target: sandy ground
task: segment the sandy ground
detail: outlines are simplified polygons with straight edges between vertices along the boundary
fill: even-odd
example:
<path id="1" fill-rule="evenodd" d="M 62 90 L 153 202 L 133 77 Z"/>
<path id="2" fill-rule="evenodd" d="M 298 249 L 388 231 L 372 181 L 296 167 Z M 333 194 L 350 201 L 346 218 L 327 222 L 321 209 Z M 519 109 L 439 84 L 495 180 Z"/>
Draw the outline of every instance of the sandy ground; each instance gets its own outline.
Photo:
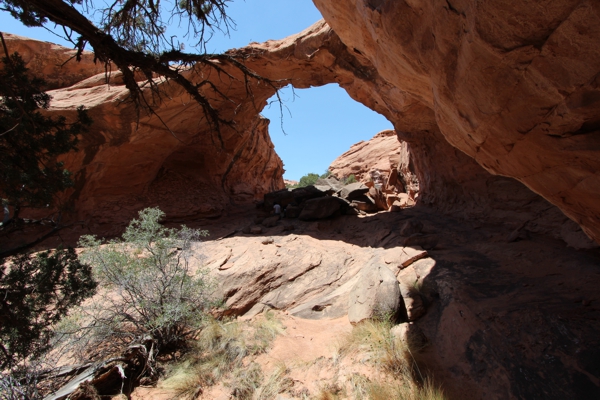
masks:
<path id="1" fill-rule="evenodd" d="M 600 276 L 600 253 L 598 249 L 577 251 L 548 234 L 530 231 L 513 241 L 508 239 L 516 227 L 513 223 L 495 224 L 457 219 L 422 207 L 395 213 L 380 213 L 366 217 L 340 217 L 335 219 L 309 222 L 291 221 L 296 227 L 293 231 L 283 231 L 282 223 L 256 236 L 243 235 L 241 229 L 250 224 L 257 215 L 254 209 L 231 210 L 229 215 L 220 219 L 189 221 L 188 226 L 209 229 L 209 246 L 232 246 L 252 240 L 258 243 L 269 238 L 274 240 L 272 251 L 276 258 L 275 245 L 294 239 L 294 246 L 308 246 L 316 240 L 326 247 L 325 251 L 364 252 L 401 246 L 406 238 L 399 234 L 406 221 L 417 220 L 423 224 L 422 235 L 432 238 L 436 243 L 428 252 L 437 265 L 423 281 L 428 290 L 424 295 L 428 311 L 417 323 L 430 341 L 423 358 L 451 399 L 565 398 L 592 399 L 600 398 Z M 351 365 L 340 369 L 333 358 L 338 338 L 351 329 L 346 319 L 302 320 L 282 313 L 281 318 L 286 328 L 285 333 L 276 339 L 271 350 L 257 359 L 267 372 L 284 362 L 299 393 L 305 390 L 313 396 L 322 385 L 351 371 Z M 138 388 L 133 398 L 171 398 L 173 394 L 156 389 Z M 216 387 L 214 392 L 206 393 L 204 398 L 227 398 L 227 392 Z M 63 237 L 76 236 L 77 232 L 64 231 Z"/>
<path id="2" fill-rule="evenodd" d="M 284 332 L 275 338 L 267 352 L 256 357 L 253 361 L 260 365 L 264 376 L 268 377 L 278 368 L 285 366 L 288 372 L 286 376 L 294 381 L 294 392 L 302 397 L 301 393 L 314 395 L 332 379 L 336 369 L 331 367 L 341 340 L 353 328 L 346 317 L 330 320 L 312 320 L 300 319 L 283 313 L 275 312 L 275 318 L 281 322 L 284 328 Z M 171 390 L 161 389 L 159 381 L 158 388 L 137 388 L 132 395 L 131 399 L 171 399 L 177 394 Z M 227 400 L 231 398 L 229 391 L 221 383 L 202 393 L 201 399 Z M 283 398 L 302 398 L 286 392 Z"/>

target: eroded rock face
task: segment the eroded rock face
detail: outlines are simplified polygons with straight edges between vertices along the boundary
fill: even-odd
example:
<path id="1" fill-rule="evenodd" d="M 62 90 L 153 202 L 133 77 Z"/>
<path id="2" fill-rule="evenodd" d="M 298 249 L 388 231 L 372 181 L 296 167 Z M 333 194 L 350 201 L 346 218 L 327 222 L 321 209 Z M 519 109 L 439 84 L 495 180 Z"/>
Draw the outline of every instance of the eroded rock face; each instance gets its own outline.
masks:
<path id="1" fill-rule="evenodd" d="M 395 1 L 391 0 L 339 2 L 327 0 L 314 0 L 325 19 L 348 47 L 369 61 L 395 99 L 403 99 L 391 119 L 400 137 L 411 145 L 425 194 L 430 202 L 443 203 L 454 197 L 470 199 L 468 186 L 479 186 L 480 178 L 469 183 L 468 175 L 480 175 L 474 165 L 461 154 L 442 143 L 443 138 L 491 173 L 515 178 L 557 206 L 598 242 L 600 235 L 600 160 L 598 156 L 600 101 L 598 75 L 600 71 L 600 28 L 597 23 L 600 10 L 599 3 L 579 0 L 542 2 L 512 1 Z M 452 181 L 466 184 L 466 194 L 452 188 Z"/>
<path id="2" fill-rule="evenodd" d="M 371 186 L 375 185 L 386 193 L 387 200 L 386 209 L 399 199 L 398 194 L 406 193 L 412 204 L 419 192 L 419 183 L 412 164 L 410 152 L 407 143 L 398 139 L 394 130 L 386 130 L 377 134 L 370 140 L 357 143 L 331 163 L 329 171 L 341 180 L 353 175 L 357 180 Z"/>
<path id="3" fill-rule="evenodd" d="M 46 86 L 43 90 L 48 90 L 67 87 L 83 81 L 93 76 L 105 72 L 104 65 L 99 63 L 94 63 L 94 54 L 90 52 L 84 52 L 81 56 L 81 61 L 75 63 L 76 50 L 57 45 L 53 43 L 35 40 L 11 34 L 4 33 L 4 37 L 7 44 L 7 48 L 10 54 L 18 52 L 27 64 L 27 67 L 33 75 L 43 78 L 46 82 Z M 113 80 L 122 74 L 115 69 Z"/>
<path id="4" fill-rule="evenodd" d="M 72 219 L 87 221 L 92 231 L 103 234 L 115 234 L 143 207 L 158 205 L 171 220 L 218 216 L 234 203 L 256 200 L 266 192 L 283 188 L 283 164 L 276 154 L 268 133 L 268 120 L 260 117 L 255 107 L 248 101 L 237 110 L 222 108 L 223 117 L 231 120 L 235 111 L 243 123 L 221 129 L 220 135 L 210 129 L 198 105 L 183 94 L 181 90 L 159 79 L 155 82 L 163 93 L 162 102 L 156 106 L 157 115 L 138 114 L 131 103 L 127 102 L 128 93 L 120 80 L 120 72 L 112 73 L 107 80 L 103 66 L 92 64 L 93 54 L 85 54 L 83 63 L 65 62 L 73 55 L 67 49 L 43 42 L 7 35 L 9 51 L 21 54 L 33 72 L 49 80 L 50 88 L 61 87 L 47 92 L 53 97 L 50 112 L 68 116 L 80 105 L 85 105 L 94 121 L 91 131 L 81 137 L 78 152 L 64 156 L 65 166 L 74 173 L 75 188 L 65 193 L 64 202 L 71 203 Z M 241 86 L 228 91 L 228 96 L 235 101 L 243 102 L 237 96 L 248 96 Z"/>
<path id="5" fill-rule="evenodd" d="M 402 184 L 398 191 L 410 191 L 416 194 L 419 190 L 418 181 L 412 167 L 410 153 L 407 143 L 399 140 L 394 130 L 386 130 L 375 135 L 372 139 L 354 144 L 348 151 L 338 157 L 331 163 L 329 171 L 338 178 L 347 178 L 353 174 L 358 181 L 365 182 L 380 178 L 380 184 L 387 184 L 388 181 L 393 180 L 395 184 Z M 390 179 L 395 176 L 400 178 L 398 183 L 398 179 Z"/>
<path id="6" fill-rule="evenodd" d="M 395 285 L 384 297 L 386 301 L 402 300 L 409 323 L 393 330 L 416 349 L 427 346 L 418 357 L 452 399 L 508 399 L 529 398 L 576 399 L 599 398 L 600 387 L 595 379 L 597 354 L 600 347 L 600 307 L 598 300 L 600 251 L 575 251 L 543 235 L 533 235 L 529 239 L 507 242 L 505 238 L 511 232 L 506 226 L 462 221 L 427 207 L 412 207 L 397 213 L 379 213 L 367 216 L 341 216 L 335 219 L 308 222 L 293 220 L 294 230 L 290 234 L 282 224 L 263 230 L 263 236 L 239 233 L 222 239 L 209 241 L 194 248 L 198 255 L 207 255 L 201 265 L 214 271 L 227 306 L 225 314 L 250 316 L 273 308 L 304 319 L 330 319 L 345 316 L 361 319 L 371 314 L 373 304 L 378 304 L 375 288 L 384 280 Z M 404 243 L 415 234 L 439 237 L 439 244 L 428 250 Z M 385 272 L 388 278 L 362 274 L 368 272 Z M 354 309 L 357 300 L 367 308 Z M 245 222 L 235 220 L 232 224 L 241 227 Z"/>

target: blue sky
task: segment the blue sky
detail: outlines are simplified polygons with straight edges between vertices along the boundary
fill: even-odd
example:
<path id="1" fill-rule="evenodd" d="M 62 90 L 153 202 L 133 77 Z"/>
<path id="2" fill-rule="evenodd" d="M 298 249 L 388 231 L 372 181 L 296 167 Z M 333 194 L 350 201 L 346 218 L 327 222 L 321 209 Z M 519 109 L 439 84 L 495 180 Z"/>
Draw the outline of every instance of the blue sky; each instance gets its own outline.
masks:
<path id="1" fill-rule="evenodd" d="M 310 172 L 322 174 L 334 159 L 349 149 L 352 144 L 362 140 L 367 140 L 383 129 L 392 129 L 392 124 L 383 117 L 351 99 L 344 90 L 337 85 L 326 86 L 308 89 L 296 89 L 294 97 L 291 90 L 285 88 L 281 93 L 282 99 L 286 100 L 283 121 L 285 135 L 281 130 L 280 112 L 278 106 L 268 107 L 261 113 L 271 120 L 270 133 L 277 152 L 285 164 L 284 178 L 296 180 Z M 235 0 L 229 3 L 228 14 L 236 25 L 235 30 L 230 30 L 229 38 L 217 31 L 207 46 L 208 52 L 221 52 L 231 48 L 242 47 L 253 41 L 262 42 L 271 39 L 280 39 L 299 32 L 321 19 L 321 15 L 310 0 Z M 0 25 L 3 31 L 66 45 L 60 38 L 41 28 L 27 28 L 11 18 L 7 13 L 0 12 Z M 192 51 L 191 46 L 186 46 L 186 51 Z"/>

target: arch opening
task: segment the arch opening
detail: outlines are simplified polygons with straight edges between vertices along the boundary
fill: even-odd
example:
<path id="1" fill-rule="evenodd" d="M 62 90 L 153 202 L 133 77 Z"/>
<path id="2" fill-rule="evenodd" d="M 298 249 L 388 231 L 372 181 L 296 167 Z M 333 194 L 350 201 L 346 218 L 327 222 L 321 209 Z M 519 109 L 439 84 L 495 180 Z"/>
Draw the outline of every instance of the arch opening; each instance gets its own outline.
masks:
<path id="1" fill-rule="evenodd" d="M 347 151 L 356 143 L 369 140 L 379 132 L 393 129 L 392 123 L 381 115 L 350 98 L 346 91 L 337 84 L 329 84 L 322 86 L 295 90 L 290 84 L 279 91 L 283 102 L 281 110 L 275 96 L 269 99 L 261 114 L 270 120 L 269 133 L 277 153 L 284 162 L 285 170 L 284 179 L 295 180 L 308 173 L 324 173 L 334 160 Z"/>

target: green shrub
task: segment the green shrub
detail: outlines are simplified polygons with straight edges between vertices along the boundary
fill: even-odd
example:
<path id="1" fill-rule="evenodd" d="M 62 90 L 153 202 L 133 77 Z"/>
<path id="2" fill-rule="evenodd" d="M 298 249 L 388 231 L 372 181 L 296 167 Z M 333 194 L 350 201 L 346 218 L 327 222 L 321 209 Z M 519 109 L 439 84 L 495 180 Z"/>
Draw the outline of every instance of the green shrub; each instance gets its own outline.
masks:
<path id="1" fill-rule="evenodd" d="M 51 97 L 41 89 L 47 84 L 39 78 L 32 77 L 22 58 L 17 52 L 10 56 L 2 57 L 0 75 L 0 195 L 4 204 L 12 206 L 14 211 L 13 218 L 18 218 L 19 210 L 25 207 L 44 208 L 54 203 L 56 194 L 73 185 L 70 172 L 65 169 L 63 162 L 56 161 L 56 157 L 76 149 L 79 134 L 85 133 L 91 121 L 83 107 L 77 108 L 77 119 L 70 125 L 64 116 L 48 117 L 46 111 L 50 106 Z M 8 221 L 8 212 L 6 212 L 4 223 Z"/>
<path id="2" fill-rule="evenodd" d="M 344 181 L 345 184 L 349 184 L 357 182 L 357 180 L 354 174 L 352 174 L 348 176 Z"/>
<path id="3" fill-rule="evenodd" d="M 314 185 L 319 178 L 319 175 L 315 173 L 308 173 L 308 174 L 300 178 L 298 185 L 295 187 L 304 187 L 312 185 Z"/>
<path id="4" fill-rule="evenodd" d="M 120 239 L 104 242 L 92 236 L 83 236 L 78 244 L 85 249 L 81 256 L 84 261 L 92 265 L 103 290 L 89 310 L 85 329 L 92 333 L 95 340 L 114 343 L 126 343 L 149 336 L 156 341 L 159 347 L 183 344 L 198 332 L 207 309 L 216 303 L 212 300 L 213 283 L 204 269 L 192 274 L 190 267 L 191 247 L 192 243 L 207 235 L 206 231 L 188 229 L 185 225 L 179 230 L 164 227 L 158 222 L 166 215 L 157 208 L 148 208 L 139 212 L 139 218 L 132 221 Z"/>

